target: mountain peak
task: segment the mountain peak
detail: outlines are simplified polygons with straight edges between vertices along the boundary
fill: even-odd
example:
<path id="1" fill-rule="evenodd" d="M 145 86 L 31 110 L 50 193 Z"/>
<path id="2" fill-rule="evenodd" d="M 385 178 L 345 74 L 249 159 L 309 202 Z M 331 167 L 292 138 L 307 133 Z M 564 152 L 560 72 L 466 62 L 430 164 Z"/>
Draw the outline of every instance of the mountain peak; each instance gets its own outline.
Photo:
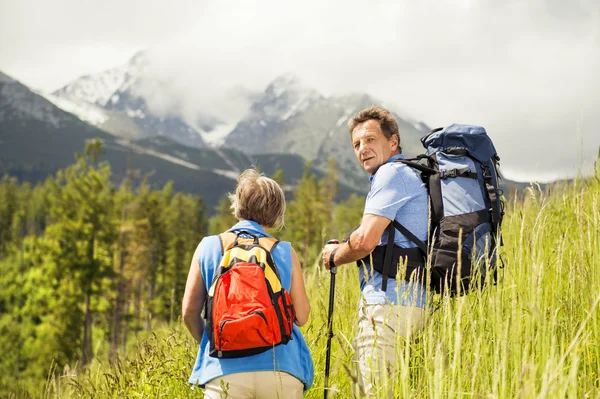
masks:
<path id="1" fill-rule="evenodd" d="M 267 87 L 265 90 L 265 93 L 271 94 L 275 96 L 275 97 L 279 97 L 287 91 L 300 92 L 309 92 L 318 94 L 317 91 L 305 85 L 297 75 L 288 72 L 275 78 Z"/>
<path id="2" fill-rule="evenodd" d="M 253 110 L 259 112 L 258 119 L 271 120 L 286 120 L 303 111 L 317 101 L 323 99 L 323 96 L 316 90 L 307 86 L 294 74 L 288 73 L 275 78 L 265 89 L 263 97 L 252 106 Z"/>
<path id="3" fill-rule="evenodd" d="M 81 100 L 104 107 L 109 101 L 115 92 L 128 88 L 134 81 L 138 79 L 148 65 L 148 60 L 144 51 L 140 51 L 133 56 L 128 62 L 121 66 L 109 69 L 95 75 L 85 75 L 52 93 L 59 97 L 64 97 L 73 100 Z"/>
<path id="4" fill-rule="evenodd" d="M 138 51 L 128 62 L 127 65 L 131 67 L 144 68 L 148 66 L 148 59 L 146 50 L 140 50 L 142 51 Z"/>

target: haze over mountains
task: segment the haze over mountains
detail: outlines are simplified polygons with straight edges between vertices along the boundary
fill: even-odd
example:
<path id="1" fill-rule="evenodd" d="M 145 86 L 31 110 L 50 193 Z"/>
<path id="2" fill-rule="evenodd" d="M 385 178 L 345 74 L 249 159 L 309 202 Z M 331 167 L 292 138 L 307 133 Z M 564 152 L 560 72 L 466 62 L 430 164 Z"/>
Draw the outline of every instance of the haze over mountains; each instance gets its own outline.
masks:
<path id="1" fill-rule="evenodd" d="M 36 93 L 8 76 L 0 73 L 0 174 L 8 172 L 25 180 L 38 181 L 73 162 L 73 152 L 82 152 L 86 140 L 96 137 L 103 139 L 106 152 L 103 158 L 110 161 L 117 181 L 125 176 L 127 168 L 137 169 L 154 183 L 161 184 L 173 179 L 176 189 L 201 194 L 209 206 L 213 206 L 224 193 L 233 189 L 237 175 L 243 168 L 259 164 L 268 175 L 279 168 L 283 168 L 287 187 L 291 188 L 302 174 L 304 162 L 310 161 L 312 169 L 317 174 L 323 173 L 331 156 L 335 158 L 339 170 L 342 198 L 352 192 L 366 192 L 368 188 L 367 176 L 355 159 L 347 129 L 347 120 L 360 109 L 381 102 L 365 93 L 325 96 L 290 74 L 275 77 L 261 93 L 234 86 L 224 94 L 232 102 L 232 108 L 245 111 L 230 114 L 227 121 L 221 114 L 193 108 L 181 101 L 178 106 L 160 107 L 161 87 L 167 87 L 169 82 L 153 80 L 151 75 L 144 72 L 150 67 L 144 52 L 136 54 L 127 64 L 93 75 L 81 77 L 52 93 Z M 424 151 L 419 140 L 429 129 L 425 123 L 409 120 L 396 112 L 400 125 L 403 152 L 409 157 Z M 224 93 L 215 93 L 221 100 Z"/>

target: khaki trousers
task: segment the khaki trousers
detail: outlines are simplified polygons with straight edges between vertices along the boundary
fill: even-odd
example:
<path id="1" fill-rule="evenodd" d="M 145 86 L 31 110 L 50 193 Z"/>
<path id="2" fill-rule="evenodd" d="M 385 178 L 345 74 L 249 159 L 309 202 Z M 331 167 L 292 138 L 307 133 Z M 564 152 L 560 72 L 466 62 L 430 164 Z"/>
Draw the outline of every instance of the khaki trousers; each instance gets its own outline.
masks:
<path id="1" fill-rule="evenodd" d="M 294 399 L 303 397 L 303 383 L 295 377 L 285 372 L 271 371 L 257 371 L 255 372 L 244 372 L 225 375 L 214 379 L 208 382 L 205 386 L 204 397 L 208 399 L 253 399 L 257 398 L 276 399 L 285 399 L 289 398 Z"/>
<path id="2" fill-rule="evenodd" d="M 412 306 L 402 306 L 389 304 L 383 305 L 368 305 L 362 304 L 359 308 L 359 320 L 357 336 L 354 343 L 356 360 L 358 364 L 359 378 L 359 384 L 362 391 L 367 397 L 392 397 L 390 388 L 387 393 L 377 392 L 375 388 L 380 387 L 382 381 L 385 381 L 390 374 L 388 370 L 396 367 L 396 349 L 397 337 L 404 339 L 409 339 L 419 333 L 424 328 L 425 309 Z"/>

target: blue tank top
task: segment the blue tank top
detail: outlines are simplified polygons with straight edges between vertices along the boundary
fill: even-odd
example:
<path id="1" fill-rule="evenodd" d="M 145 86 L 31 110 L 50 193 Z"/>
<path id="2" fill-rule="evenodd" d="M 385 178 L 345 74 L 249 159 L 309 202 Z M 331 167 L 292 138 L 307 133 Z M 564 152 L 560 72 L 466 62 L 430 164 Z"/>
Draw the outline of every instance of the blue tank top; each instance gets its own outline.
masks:
<path id="1" fill-rule="evenodd" d="M 214 358 L 209 356 L 210 347 L 206 331 L 203 333 L 196 360 L 192 373 L 189 379 L 189 383 L 203 387 L 208 382 L 218 377 L 239 372 L 268 371 L 274 370 L 289 373 L 303 382 L 305 392 L 312 385 L 314 377 L 314 368 L 312 359 L 307 345 L 298 326 L 293 325 L 292 335 L 293 339 L 284 345 L 279 345 L 265 352 L 255 355 L 239 358 L 224 359 Z M 212 282 L 215 270 L 219 265 L 222 255 L 221 244 L 218 236 L 210 236 L 204 238 L 199 245 L 199 263 L 202 275 L 207 292 Z M 271 252 L 279 271 L 282 285 L 285 289 L 290 290 L 292 273 L 291 252 L 291 246 L 289 242 L 279 242 Z M 259 224 L 252 221 L 243 220 L 228 230 L 235 232 L 243 230 L 264 237 L 270 237 Z"/>

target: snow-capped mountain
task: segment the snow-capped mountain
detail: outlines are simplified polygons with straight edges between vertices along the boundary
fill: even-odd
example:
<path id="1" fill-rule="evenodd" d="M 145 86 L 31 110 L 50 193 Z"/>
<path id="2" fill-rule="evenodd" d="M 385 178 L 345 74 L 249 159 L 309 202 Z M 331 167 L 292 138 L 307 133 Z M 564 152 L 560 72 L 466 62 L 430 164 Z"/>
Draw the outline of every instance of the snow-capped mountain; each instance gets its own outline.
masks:
<path id="1" fill-rule="evenodd" d="M 68 113 L 62 112 L 53 104 L 42 97 L 29 90 L 26 86 L 6 75 L 0 72 L 0 121 L 18 121 L 23 120 L 40 122 L 48 125 L 56 129 L 63 128 L 69 124 L 80 122 L 76 117 Z M 86 126 L 82 122 L 81 127 Z"/>
<path id="2" fill-rule="evenodd" d="M 82 121 L 74 115 L 64 111 L 16 80 L 0 73 L 0 168 L 0 174 L 9 173 L 17 176 L 25 180 L 33 180 L 47 176 L 49 171 L 52 172 L 73 162 L 75 152 L 83 152 L 86 140 L 97 138 L 107 141 L 111 140 L 112 136 Z"/>
<path id="3" fill-rule="evenodd" d="M 294 119 L 325 98 L 315 90 L 304 86 L 297 77 L 287 74 L 277 78 L 267 86 L 262 95 L 252 105 L 249 112 L 237 125 L 225 139 L 224 146 L 235 147 L 248 153 L 299 152 L 297 151 L 287 151 L 279 147 L 273 147 L 274 143 L 278 143 L 278 138 L 294 125 Z"/>
<path id="4" fill-rule="evenodd" d="M 89 103 L 85 101 L 78 100 L 37 91 L 37 94 L 42 96 L 62 110 L 73 114 L 83 121 L 99 128 L 115 136 L 128 139 L 135 139 L 145 137 L 144 133 L 138 125 L 127 115 L 121 112 L 109 110 L 96 104 Z"/>
<path id="5" fill-rule="evenodd" d="M 175 113 L 167 115 L 160 115 L 152 111 L 142 93 L 141 86 L 144 78 L 144 72 L 148 66 L 149 62 L 144 52 L 139 52 L 127 63 L 119 67 L 113 68 L 96 75 L 86 75 L 59 89 L 46 97 L 51 101 L 68 112 L 73 112 L 82 119 L 119 137 L 136 138 L 163 136 L 171 138 L 183 144 L 195 147 L 204 148 L 206 144 L 197 130 L 185 122 L 181 116 Z"/>
<path id="6" fill-rule="evenodd" d="M 330 156 L 336 157 L 342 179 L 352 184 L 363 184 L 362 178 L 364 173 L 356 161 L 350 143 L 347 126 L 350 117 L 365 107 L 382 102 L 364 93 L 326 97 L 314 88 L 307 86 L 296 76 L 290 73 L 277 77 L 259 94 L 240 88 L 232 89 L 230 93 L 213 93 L 225 107 L 240 109 L 239 104 L 247 104 L 247 111 L 226 121 L 203 109 L 193 110 L 196 116 L 190 118 L 189 112 L 190 106 L 185 98 L 175 98 L 168 112 L 156 110 L 154 101 L 168 91 L 172 82 L 145 73 L 151 66 L 146 54 L 142 52 L 135 55 L 127 64 L 96 75 L 82 77 L 46 97 L 58 106 L 77 115 L 82 119 L 112 134 L 123 138 L 136 139 L 161 136 L 169 138 L 187 146 L 206 148 L 231 147 L 250 155 L 274 153 L 299 155 L 318 168 L 325 168 Z M 401 132 L 401 144 L 405 153 L 410 156 L 423 152 L 419 139 L 428 129 L 425 124 L 405 118 L 398 114 Z"/>
<path id="7" fill-rule="evenodd" d="M 144 52 L 138 52 L 124 65 L 110 69 L 95 75 L 86 75 L 81 77 L 52 93 L 58 97 L 65 98 L 76 101 L 81 100 L 91 104 L 95 104 L 101 107 L 105 107 L 111 98 L 119 91 L 127 90 L 142 74 L 148 63 L 147 57 Z"/>
<path id="8" fill-rule="evenodd" d="M 315 167 L 324 170 L 330 157 L 335 157 L 342 181 L 363 188 L 367 183 L 364 172 L 356 160 L 351 144 L 347 126 L 348 120 L 362 109 L 382 102 L 366 94 L 356 94 L 326 97 L 314 89 L 306 86 L 296 77 L 288 74 L 274 80 L 265 90 L 263 94 L 252 106 L 250 111 L 227 137 L 224 145 L 235 148 L 250 154 L 287 153 L 296 154 L 311 162 Z M 399 123 L 403 152 L 410 157 L 425 151 L 419 140 L 428 129 L 424 124 L 404 119 L 396 113 Z"/>

